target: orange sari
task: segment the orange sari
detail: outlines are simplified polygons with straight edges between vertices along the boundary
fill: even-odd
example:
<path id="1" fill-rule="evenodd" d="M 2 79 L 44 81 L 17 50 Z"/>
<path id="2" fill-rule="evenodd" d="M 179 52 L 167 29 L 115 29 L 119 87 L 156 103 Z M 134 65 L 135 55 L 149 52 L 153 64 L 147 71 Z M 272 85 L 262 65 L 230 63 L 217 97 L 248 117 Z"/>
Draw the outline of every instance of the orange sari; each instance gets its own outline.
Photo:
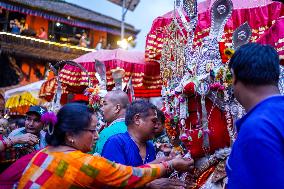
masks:
<path id="1" fill-rule="evenodd" d="M 48 152 L 47 149 L 43 149 L 34 156 L 25 171 L 19 183 L 18 188 L 92 188 L 116 187 L 123 188 L 135 188 L 140 187 L 153 180 L 161 176 L 161 164 L 147 165 L 139 167 L 130 167 L 114 163 L 104 158 L 84 153 L 80 151 L 60 152 Z"/>

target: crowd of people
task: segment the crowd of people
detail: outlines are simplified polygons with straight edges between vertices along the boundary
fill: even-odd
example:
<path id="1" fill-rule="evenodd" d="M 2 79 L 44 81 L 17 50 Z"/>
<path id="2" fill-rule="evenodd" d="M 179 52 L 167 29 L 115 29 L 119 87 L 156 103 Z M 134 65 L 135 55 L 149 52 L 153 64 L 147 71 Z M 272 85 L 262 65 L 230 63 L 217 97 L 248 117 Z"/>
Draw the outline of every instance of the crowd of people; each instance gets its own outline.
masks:
<path id="1" fill-rule="evenodd" d="M 17 19 L 12 19 L 14 20 L 10 20 L 10 25 L 11 33 L 21 35 L 27 36 L 36 37 L 40 39 L 47 40 L 48 38 L 47 32 L 46 32 L 44 27 L 40 27 L 39 31 L 37 32 L 33 29 L 29 27 L 28 23 L 23 19 L 20 21 Z"/>
<path id="2" fill-rule="evenodd" d="M 45 108 L 38 106 L 32 106 L 27 113 L 24 127 L 13 131 L 6 137 L 1 138 L 0 148 L 2 153 L 6 153 L 11 150 L 18 151 L 26 150 L 16 158 L 19 159 L 0 175 L 0 182 L 2 186 L 8 188 L 16 185 L 20 188 L 29 188 L 40 187 L 55 188 L 59 186 L 66 188 L 83 186 L 89 188 L 99 188 L 104 186 L 115 187 L 140 187 L 174 170 L 185 171 L 189 171 L 193 162 L 191 159 L 184 159 L 180 157 L 154 161 L 144 161 L 136 165 L 124 164 L 118 161 L 110 161 L 97 155 L 88 154 L 93 148 L 94 141 L 98 140 L 97 124 L 98 124 L 97 118 L 92 109 L 86 105 L 79 103 L 71 103 L 62 107 L 57 115 L 48 113 Z M 156 125 L 157 118 L 156 114 L 157 108 L 153 105 L 144 101 L 139 101 L 129 104 L 128 110 L 131 114 L 126 117 L 129 122 L 136 122 L 143 123 L 143 127 L 147 129 L 147 123 L 151 122 L 152 126 Z M 184 186 L 184 183 L 172 182 L 174 186 Z M 128 96 L 121 91 L 117 91 L 122 98 Z M 143 111 L 137 107 L 137 103 L 143 105 Z M 43 173 L 50 175 L 47 177 L 43 177 Z M 115 104 L 118 109 L 120 109 L 120 104 Z M 151 126 L 151 133 L 156 130 Z M 57 120 L 52 123 L 46 120 Z"/>
<path id="3" fill-rule="evenodd" d="M 40 27 L 38 31 L 36 31 L 32 28 L 29 27 L 28 23 L 26 23 L 25 19 L 21 19 L 21 21 L 20 21 L 17 19 L 13 19 L 12 21 L 11 19 L 9 24 L 11 33 L 21 35 L 35 37 L 39 39 L 46 40 L 48 40 L 49 39 L 48 34 L 46 30 L 43 26 Z M 83 30 L 82 34 L 78 34 L 73 38 L 76 39 L 77 35 L 78 36 L 78 40 L 75 40 L 76 42 L 78 46 L 83 47 L 90 47 L 90 41 L 88 37 L 88 34 L 84 31 Z M 102 41 L 101 38 L 97 45 L 96 50 L 101 49 L 102 43 Z"/>
<path id="4" fill-rule="evenodd" d="M 0 182 L 1 188 L 128 188 L 191 188 L 191 182 L 168 178 L 173 171 L 193 173 L 194 160 L 175 152 L 164 128 L 165 116 L 155 105 L 143 100 L 129 101 L 128 95 L 124 91 L 117 90 L 108 92 L 103 100 L 101 108 L 107 126 L 103 128 L 98 127 L 98 118 L 93 109 L 86 105 L 78 102 L 69 103 L 63 106 L 57 114 L 48 111 L 42 106 L 32 106 L 26 114 L 25 120 L 9 121 L 2 118 L 0 121 L 1 127 L 11 129 L 0 134 L 0 163 L 15 162 L 0 173 Z M 226 166 L 228 180 L 227 189 L 245 189 L 284 188 L 283 170 L 284 166 L 284 116 L 284 96 L 281 96 L 278 87 L 278 83 L 280 71 L 278 53 L 270 46 L 250 43 L 240 47 L 234 54 L 229 64 L 233 79 L 234 96 L 245 109 L 247 114 L 236 123 L 238 135 Z"/>

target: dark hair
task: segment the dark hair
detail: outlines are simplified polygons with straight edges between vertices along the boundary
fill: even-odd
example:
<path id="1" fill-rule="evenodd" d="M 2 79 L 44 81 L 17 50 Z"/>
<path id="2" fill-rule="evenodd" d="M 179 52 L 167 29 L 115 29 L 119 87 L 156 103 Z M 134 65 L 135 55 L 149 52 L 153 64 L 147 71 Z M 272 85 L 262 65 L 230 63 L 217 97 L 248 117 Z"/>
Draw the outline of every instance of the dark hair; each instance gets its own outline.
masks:
<path id="1" fill-rule="evenodd" d="M 19 128 L 26 126 L 25 125 L 25 119 L 23 118 L 17 118 L 13 119 L 9 119 L 9 123 L 10 125 L 14 124 Z"/>
<path id="2" fill-rule="evenodd" d="M 40 30 L 41 28 L 44 32 L 45 30 L 45 28 L 44 27 L 40 27 Z"/>
<path id="3" fill-rule="evenodd" d="M 54 146 L 58 146 L 64 144 L 65 140 L 65 136 L 67 132 L 76 133 L 78 133 L 89 126 L 91 121 L 91 118 L 93 114 L 93 110 L 86 105 L 81 104 L 77 103 L 70 103 L 65 105 L 64 105 L 59 111 L 57 115 L 57 122 L 54 127 L 54 131 L 52 135 L 51 136 L 48 132 L 46 135 L 46 140 L 47 144 Z"/>
<path id="4" fill-rule="evenodd" d="M 280 73 L 279 60 L 279 56 L 276 50 L 272 47 L 268 45 L 263 45 L 255 43 L 249 43 L 242 46 L 236 51 L 231 59 L 229 64 L 229 68 L 232 69 L 237 80 L 241 81 L 244 85 L 278 85 L 279 77 Z"/>
<path id="5" fill-rule="evenodd" d="M 25 127 L 25 119 L 21 118 L 18 118 L 16 122 L 16 125 L 19 127 L 17 128 Z"/>
<path id="6" fill-rule="evenodd" d="M 157 116 L 159 121 L 160 120 L 162 124 L 165 124 L 165 116 L 163 112 L 164 111 L 162 111 L 158 109 L 157 112 Z"/>
<path id="7" fill-rule="evenodd" d="M 134 123 L 134 121 L 133 119 L 136 114 L 139 114 L 144 118 L 148 116 L 149 116 L 149 111 L 150 109 L 157 110 L 156 106 L 151 103 L 148 102 L 143 100 L 138 100 L 133 102 L 127 107 L 126 111 L 125 120 L 125 124 L 128 126 Z"/>

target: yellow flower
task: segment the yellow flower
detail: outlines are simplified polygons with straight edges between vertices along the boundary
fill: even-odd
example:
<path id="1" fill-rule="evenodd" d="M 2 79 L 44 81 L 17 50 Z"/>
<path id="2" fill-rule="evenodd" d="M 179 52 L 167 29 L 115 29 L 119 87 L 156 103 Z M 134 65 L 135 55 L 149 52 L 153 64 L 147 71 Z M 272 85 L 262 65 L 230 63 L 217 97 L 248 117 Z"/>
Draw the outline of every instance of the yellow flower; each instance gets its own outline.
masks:
<path id="1" fill-rule="evenodd" d="M 234 50 L 230 48 L 226 48 L 224 51 L 224 54 L 230 59 L 233 55 L 235 52 Z"/>

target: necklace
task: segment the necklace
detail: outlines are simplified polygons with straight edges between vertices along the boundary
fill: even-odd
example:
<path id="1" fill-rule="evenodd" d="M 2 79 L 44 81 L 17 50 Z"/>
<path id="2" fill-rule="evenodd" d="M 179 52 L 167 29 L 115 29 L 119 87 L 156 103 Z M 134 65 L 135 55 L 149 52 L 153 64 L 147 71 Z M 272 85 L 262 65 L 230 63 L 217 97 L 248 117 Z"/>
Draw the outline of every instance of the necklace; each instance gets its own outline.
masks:
<path id="1" fill-rule="evenodd" d="M 130 137 L 132 141 L 136 144 L 139 149 L 141 148 L 139 147 L 143 147 L 143 144 L 139 144 L 139 142 L 138 142 L 129 134 Z"/>
<path id="2" fill-rule="evenodd" d="M 150 156 L 147 152 L 147 148 L 145 144 L 146 152 L 146 154 L 144 160 L 142 157 L 140 153 L 139 154 L 142 160 L 143 164 L 150 163 L 148 161 L 150 157 L 148 156 Z M 129 133 L 129 135 L 131 139 L 137 146 L 140 152 L 140 149 L 145 145 L 141 144 L 139 144 Z"/>

